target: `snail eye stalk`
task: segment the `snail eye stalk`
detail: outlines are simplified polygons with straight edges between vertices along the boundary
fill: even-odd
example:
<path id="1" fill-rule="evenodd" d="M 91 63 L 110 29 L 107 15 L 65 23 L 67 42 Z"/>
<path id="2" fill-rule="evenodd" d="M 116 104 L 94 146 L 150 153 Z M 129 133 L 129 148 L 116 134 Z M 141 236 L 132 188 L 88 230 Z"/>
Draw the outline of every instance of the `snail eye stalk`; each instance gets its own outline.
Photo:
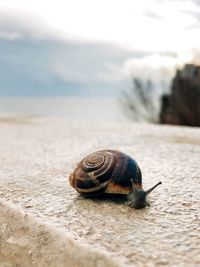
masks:
<path id="1" fill-rule="evenodd" d="M 151 188 L 145 192 L 146 194 L 147 195 L 151 193 L 158 185 L 162 184 L 161 180 L 160 182 L 159 182 Z"/>

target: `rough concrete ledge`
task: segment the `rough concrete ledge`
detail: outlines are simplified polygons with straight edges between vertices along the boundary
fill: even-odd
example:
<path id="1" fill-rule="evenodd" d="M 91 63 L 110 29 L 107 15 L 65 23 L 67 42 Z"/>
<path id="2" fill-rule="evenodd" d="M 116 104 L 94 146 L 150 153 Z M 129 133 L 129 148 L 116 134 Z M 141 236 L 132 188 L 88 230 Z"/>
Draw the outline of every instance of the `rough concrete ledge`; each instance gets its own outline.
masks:
<path id="1" fill-rule="evenodd" d="M 109 266 L 115 267 L 124 266 L 124 264 L 118 260 L 118 263 L 112 259 L 110 254 L 101 253 L 96 250 L 92 250 L 91 247 L 76 241 L 70 234 L 63 230 L 63 231 L 50 224 L 45 223 L 38 219 L 22 211 L 17 207 L 0 199 L 0 266 L 3 267 L 18 266 L 22 267 L 33 266 L 53 267 L 57 266 L 62 267 L 62 266 L 73 267 L 79 266 L 86 267 L 92 267 L 96 266 L 100 267 Z"/>
<path id="2" fill-rule="evenodd" d="M 200 204 L 200 128 L 185 127 L 130 123 L 115 123 L 76 121 L 62 118 L 14 116 L 6 117 L 0 115 L 0 196 L 2 200 L 0 208 L 0 267 L 65 266 L 81 266 L 94 267 L 105 266 L 164 267 L 193 267 L 200 266 L 200 244 L 199 240 Z M 160 180 L 164 183 L 147 198 L 151 206 L 140 210 L 135 210 L 129 207 L 125 203 L 107 198 L 89 199 L 80 197 L 74 189 L 68 184 L 68 177 L 77 162 L 87 154 L 103 148 L 111 148 L 123 151 L 136 159 L 143 173 L 143 184 L 145 191 Z"/>

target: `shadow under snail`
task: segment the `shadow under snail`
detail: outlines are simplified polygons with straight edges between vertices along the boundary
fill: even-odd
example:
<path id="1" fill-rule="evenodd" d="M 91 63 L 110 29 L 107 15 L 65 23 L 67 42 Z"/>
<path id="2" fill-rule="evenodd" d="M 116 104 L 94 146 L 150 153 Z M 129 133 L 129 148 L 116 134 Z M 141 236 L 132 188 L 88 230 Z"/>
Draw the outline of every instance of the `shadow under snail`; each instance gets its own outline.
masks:
<path id="1" fill-rule="evenodd" d="M 136 161 L 132 158 L 124 153 L 115 150 L 111 150 L 101 150 L 93 153 L 87 156 L 81 160 L 73 172 L 69 177 L 70 185 L 75 188 L 77 192 L 84 196 L 90 197 L 97 196 L 103 193 L 112 194 L 119 194 L 126 195 L 130 206 L 136 208 L 136 209 L 143 208 L 149 205 L 146 200 L 147 195 L 153 191 L 162 182 L 158 182 L 155 186 L 144 192 L 142 185 L 142 174 L 140 169 Z"/>

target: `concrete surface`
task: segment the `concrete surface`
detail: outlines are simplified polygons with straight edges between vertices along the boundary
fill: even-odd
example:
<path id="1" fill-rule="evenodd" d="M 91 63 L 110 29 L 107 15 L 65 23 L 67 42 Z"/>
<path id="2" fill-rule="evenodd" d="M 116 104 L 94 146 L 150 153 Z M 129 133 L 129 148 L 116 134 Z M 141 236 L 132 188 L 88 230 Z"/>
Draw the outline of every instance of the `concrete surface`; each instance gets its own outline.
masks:
<path id="1" fill-rule="evenodd" d="M 1 116 L 0 121 L 0 237 L 0 266 L 171 266 L 185 267 L 200 266 L 200 219 L 200 128 L 161 126 L 144 124 L 124 123 L 98 123 L 71 121 L 62 118 L 53 118 Z M 160 180 L 164 183 L 149 196 L 150 207 L 140 210 L 135 210 L 127 206 L 125 202 L 108 198 L 100 199 L 85 199 L 81 197 L 69 186 L 68 176 L 75 165 L 82 157 L 96 150 L 105 148 L 118 149 L 131 155 L 138 161 L 143 173 L 143 185 L 146 190 Z"/>

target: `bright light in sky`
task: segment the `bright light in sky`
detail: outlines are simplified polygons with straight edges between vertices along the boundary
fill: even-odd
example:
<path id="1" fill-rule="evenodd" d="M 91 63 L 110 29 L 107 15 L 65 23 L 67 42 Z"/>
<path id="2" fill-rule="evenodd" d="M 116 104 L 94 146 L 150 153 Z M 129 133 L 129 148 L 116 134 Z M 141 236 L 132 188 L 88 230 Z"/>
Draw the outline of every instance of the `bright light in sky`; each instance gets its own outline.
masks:
<path id="1" fill-rule="evenodd" d="M 133 67 L 136 74 L 140 72 L 144 76 L 152 71 L 157 71 L 162 68 L 169 69 L 169 77 L 177 65 L 181 65 L 194 59 L 194 51 L 200 51 L 200 2 L 195 0 L 113 0 L 22 0 L 0 0 L 0 39 L 13 40 L 28 38 L 35 40 L 55 40 L 59 42 L 66 42 L 73 41 L 97 44 L 108 44 L 121 49 L 121 51 L 136 53 L 143 53 L 143 57 L 132 57 L 129 54 L 122 63 L 105 62 L 101 63 L 105 66 L 105 71 L 99 71 L 96 75 L 90 75 L 90 69 L 84 72 L 85 68 L 84 64 L 80 61 L 80 66 L 76 67 L 77 61 L 73 63 L 75 67 L 66 71 L 66 62 L 62 62 L 62 56 L 57 55 L 56 59 L 52 67 L 54 72 L 66 81 L 80 78 L 80 82 L 87 81 L 93 76 L 93 79 L 118 80 L 130 77 Z M 77 74 L 77 69 L 79 72 L 79 77 Z"/>
<path id="2" fill-rule="evenodd" d="M 112 42 L 122 46 L 134 49 L 140 49 L 150 51 L 172 51 L 181 53 L 191 49 L 191 46 L 200 47 L 199 28 L 194 27 L 197 22 L 197 18 L 192 15 L 192 12 L 200 12 L 200 8 L 191 1 L 167 1 L 145 0 L 136 1 L 132 0 L 75 0 L 71 1 L 67 0 L 50 1 L 46 0 L 7 0 L 5 1 L 0 1 L 0 8 L 12 8 L 15 13 L 23 11 L 22 15 L 27 12 L 36 16 L 45 24 L 41 28 L 49 26 L 58 38 L 78 38 L 90 41 Z"/>

